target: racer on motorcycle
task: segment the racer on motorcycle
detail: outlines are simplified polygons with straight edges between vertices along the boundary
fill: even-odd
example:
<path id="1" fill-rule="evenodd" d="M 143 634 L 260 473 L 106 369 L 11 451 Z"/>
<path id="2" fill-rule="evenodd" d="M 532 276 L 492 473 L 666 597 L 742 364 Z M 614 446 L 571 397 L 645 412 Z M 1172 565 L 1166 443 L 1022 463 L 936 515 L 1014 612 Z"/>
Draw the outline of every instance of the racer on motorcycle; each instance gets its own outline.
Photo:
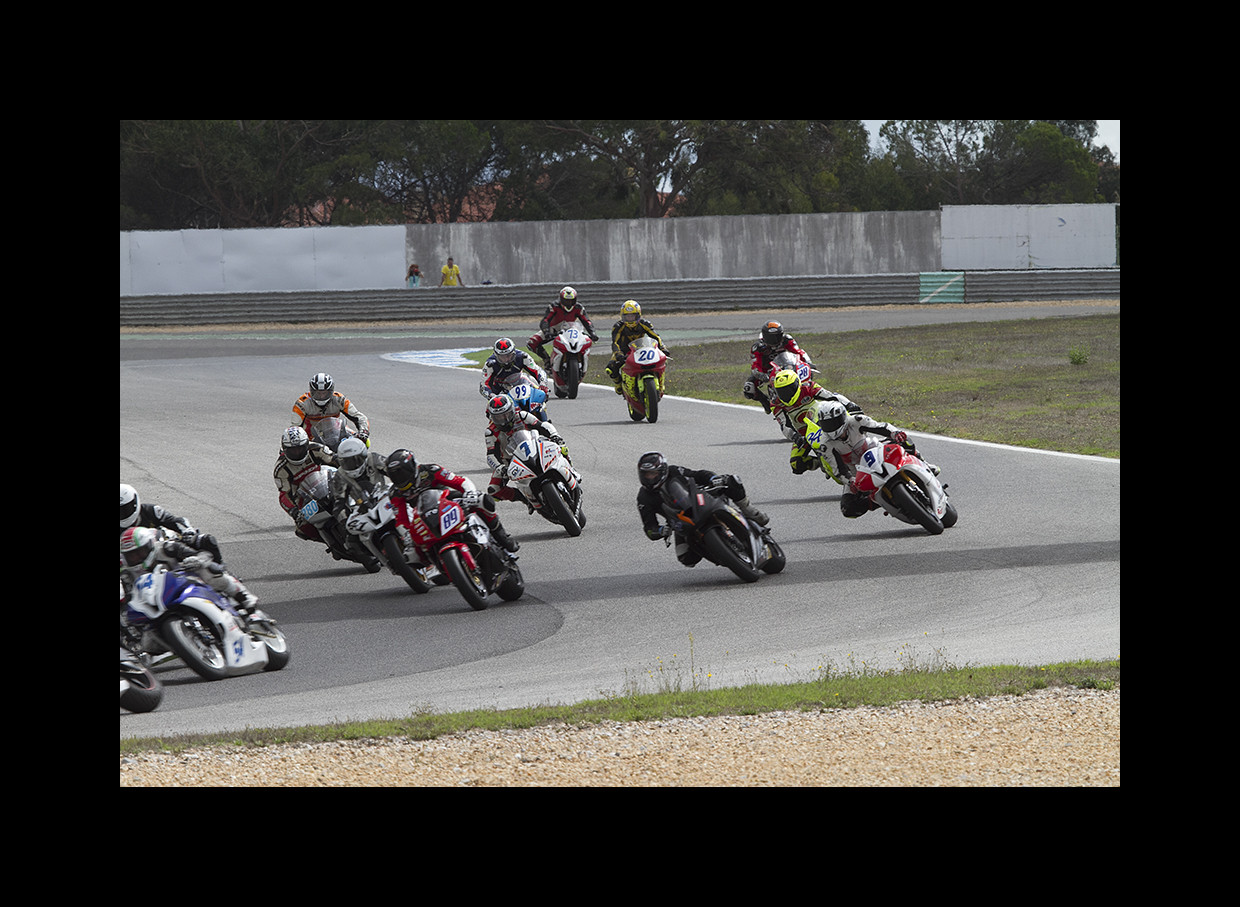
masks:
<path id="1" fill-rule="evenodd" d="M 309 382 L 309 390 L 301 395 L 294 404 L 292 409 L 296 418 L 293 423 L 309 432 L 315 423 L 326 417 L 342 414 L 356 425 L 358 437 L 369 447 L 369 423 L 367 417 L 342 394 L 334 389 L 334 380 L 330 374 L 321 372 L 314 375 Z"/>
<path id="2" fill-rule="evenodd" d="M 355 501 L 365 498 L 368 493 L 382 487 L 384 481 L 383 472 L 384 457 L 375 451 L 369 450 L 366 444 L 357 436 L 344 439 L 337 450 L 338 467 L 329 484 L 333 502 L 333 515 L 342 526 L 346 523 Z"/>
<path id="3" fill-rule="evenodd" d="M 742 390 L 745 397 L 761 403 L 769 412 L 770 404 L 769 396 L 761 389 L 769 382 L 773 359 L 784 351 L 794 355 L 807 365 L 813 368 L 813 364 L 807 352 L 801 349 L 794 338 L 784 332 L 781 324 L 776 321 L 769 321 L 761 328 L 758 341 L 751 346 L 751 378 L 744 383 Z"/>
<path id="4" fill-rule="evenodd" d="M 628 356 L 631 342 L 642 336 L 649 336 L 654 339 L 659 349 L 664 353 L 668 352 L 649 320 L 642 317 L 640 304 L 633 300 L 627 300 L 622 304 L 621 317 L 613 326 L 611 335 L 612 347 L 612 358 L 604 369 L 614 383 L 616 395 L 623 395 L 622 378 L 621 370 Z"/>
<path id="5" fill-rule="evenodd" d="M 650 540 L 661 540 L 674 533 L 676 556 L 683 565 L 692 567 L 702 559 L 701 553 L 691 546 L 680 528 L 659 522 L 658 517 L 662 513 L 661 504 L 665 497 L 663 490 L 670 474 L 690 478 L 702 488 L 722 493 L 735 502 L 747 518 L 763 526 L 769 524 L 769 517 L 752 506 L 742 482 L 736 475 L 717 474 L 709 470 L 692 470 L 670 464 L 661 452 L 651 451 L 641 455 L 638 464 L 640 486 L 637 497 L 637 506 L 645 533 Z"/>
<path id="6" fill-rule="evenodd" d="M 498 394 L 503 394 L 508 386 L 516 381 L 522 373 L 528 374 L 544 392 L 550 392 L 551 384 L 548 376 L 529 353 L 519 350 L 510 338 L 502 337 L 497 340 L 493 346 L 493 353 L 486 361 L 483 368 L 483 378 L 479 386 L 479 391 L 482 396 L 490 398 Z"/>
<path id="7" fill-rule="evenodd" d="M 156 565 L 161 563 L 173 568 L 181 568 L 190 572 L 219 593 L 236 601 L 241 609 L 247 611 L 254 608 L 258 600 L 241 582 L 212 557 L 212 553 L 174 539 L 160 539 L 157 529 L 139 526 L 127 529 L 120 536 L 120 552 L 124 572 L 132 582 L 142 574 L 152 571 Z"/>
<path id="8" fill-rule="evenodd" d="M 812 380 L 802 382 L 794 371 L 787 369 L 778 371 L 772 379 L 771 414 L 777 422 L 786 438 L 794 443 L 805 434 L 804 415 L 813 413 L 813 401 L 839 401 L 850 412 L 862 412 L 861 407 L 842 394 L 825 389 Z"/>
<path id="9" fill-rule="evenodd" d="M 279 493 L 278 497 L 280 505 L 296 524 L 295 534 L 300 538 L 311 541 L 324 542 L 315 526 L 302 518 L 294 496 L 301 478 L 307 470 L 319 466 L 337 466 L 337 455 L 327 446 L 311 440 L 304 429 L 299 426 L 291 426 L 282 434 L 281 447 L 273 472 L 273 478 Z"/>
<path id="10" fill-rule="evenodd" d="M 532 412 L 517 410 L 511 397 L 505 394 L 497 394 L 491 398 L 486 409 L 488 424 L 484 434 L 487 461 L 494 471 L 488 485 L 487 492 L 493 499 L 506 501 L 523 500 L 512 488 L 508 487 L 507 456 L 507 442 L 517 430 L 530 430 L 550 439 L 554 443 L 560 445 L 562 454 L 568 459 L 568 447 L 551 422 L 540 418 Z"/>
<path id="11" fill-rule="evenodd" d="M 903 430 L 884 422 L 878 422 L 862 412 L 849 412 L 843 403 L 834 399 L 818 410 L 816 420 L 822 432 L 823 442 L 841 467 L 841 474 L 848 480 L 839 504 L 844 517 L 856 518 L 878 507 L 855 487 L 856 465 L 859 459 L 874 443 L 865 439 L 865 433 L 874 434 L 899 443 L 916 456 L 920 456 L 915 445 Z M 795 444 L 790 460 L 793 472 L 798 475 L 814 467 L 809 446 L 802 437 Z M 927 462 L 927 468 L 937 476 L 940 472 L 938 467 Z"/>
<path id="12" fill-rule="evenodd" d="M 160 505 L 141 502 L 140 496 L 134 487 L 121 482 L 120 487 L 120 533 L 131 527 L 164 528 L 177 532 L 186 543 L 209 552 L 215 561 L 222 563 L 223 559 L 219 545 L 213 535 L 197 531 L 185 518 L 172 513 Z"/>
<path id="13" fill-rule="evenodd" d="M 391 499 L 394 508 L 398 533 L 408 550 L 414 549 L 407 506 L 415 504 L 420 492 L 436 488 L 449 489 L 467 512 L 477 513 L 487 526 L 493 538 L 508 552 L 515 553 L 519 550 L 519 543 L 511 537 L 501 522 L 492 496 L 478 492 L 470 479 L 453 473 L 437 464 L 418 463 L 412 451 L 400 448 L 388 455 L 384 465 L 385 474 L 392 480 L 394 488 Z"/>
<path id="14" fill-rule="evenodd" d="M 528 339 L 528 348 L 538 356 L 546 370 L 551 368 L 551 360 L 542 347 L 558 333 L 556 329 L 558 325 L 579 321 L 592 341 L 597 342 L 599 338 L 590 319 L 578 298 L 577 292 L 570 286 L 566 286 L 559 292 L 556 302 L 548 306 L 539 326 L 539 331 Z"/>

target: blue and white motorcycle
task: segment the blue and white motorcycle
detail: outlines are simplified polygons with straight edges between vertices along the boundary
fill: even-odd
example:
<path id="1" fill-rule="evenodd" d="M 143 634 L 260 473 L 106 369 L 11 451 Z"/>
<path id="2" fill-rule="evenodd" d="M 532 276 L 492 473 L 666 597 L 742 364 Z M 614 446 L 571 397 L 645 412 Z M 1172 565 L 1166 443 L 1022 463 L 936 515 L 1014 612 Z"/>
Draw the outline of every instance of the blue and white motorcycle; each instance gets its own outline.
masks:
<path id="1" fill-rule="evenodd" d="M 280 669 L 286 666 L 290 658 L 289 646 L 283 632 L 265 612 L 255 609 L 243 615 L 229 599 L 202 582 L 191 573 L 157 565 L 152 571 L 141 575 L 133 585 L 121 633 L 133 645 L 149 656 L 157 656 L 169 652 L 181 658 L 191 670 L 207 680 Z"/>

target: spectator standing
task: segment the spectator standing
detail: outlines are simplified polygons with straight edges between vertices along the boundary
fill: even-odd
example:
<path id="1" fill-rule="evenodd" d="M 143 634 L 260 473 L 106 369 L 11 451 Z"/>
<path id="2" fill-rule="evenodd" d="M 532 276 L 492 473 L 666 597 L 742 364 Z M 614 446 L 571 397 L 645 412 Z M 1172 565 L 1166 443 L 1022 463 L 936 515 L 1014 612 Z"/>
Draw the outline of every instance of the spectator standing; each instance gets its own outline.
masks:
<path id="1" fill-rule="evenodd" d="M 442 273 L 440 286 L 464 286 L 459 267 L 455 264 L 453 258 L 449 257 L 445 266 L 441 269 Z"/>
<path id="2" fill-rule="evenodd" d="M 406 276 L 407 287 L 412 289 L 420 286 L 422 275 L 418 265 L 415 263 L 410 265 Z"/>

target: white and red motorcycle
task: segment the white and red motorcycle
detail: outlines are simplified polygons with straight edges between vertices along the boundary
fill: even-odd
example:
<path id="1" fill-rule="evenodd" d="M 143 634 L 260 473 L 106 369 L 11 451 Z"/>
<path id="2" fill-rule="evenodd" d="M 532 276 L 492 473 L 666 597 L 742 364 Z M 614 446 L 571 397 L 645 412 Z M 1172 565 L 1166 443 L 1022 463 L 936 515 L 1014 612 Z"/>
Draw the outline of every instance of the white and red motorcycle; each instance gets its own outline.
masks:
<path id="1" fill-rule="evenodd" d="M 583 492 L 580 474 L 563 454 L 560 445 L 530 430 L 521 430 L 513 433 L 507 444 L 509 459 L 506 469 L 514 490 L 535 510 L 551 522 L 561 525 L 571 537 L 579 536 L 586 521 L 582 502 Z"/>
<path id="2" fill-rule="evenodd" d="M 575 320 L 566 324 L 555 337 L 552 343 L 551 372 L 554 384 L 554 392 L 557 397 L 573 399 L 577 397 L 582 377 L 586 374 L 588 362 L 588 353 L 594 343 L 579 321 Z"/>

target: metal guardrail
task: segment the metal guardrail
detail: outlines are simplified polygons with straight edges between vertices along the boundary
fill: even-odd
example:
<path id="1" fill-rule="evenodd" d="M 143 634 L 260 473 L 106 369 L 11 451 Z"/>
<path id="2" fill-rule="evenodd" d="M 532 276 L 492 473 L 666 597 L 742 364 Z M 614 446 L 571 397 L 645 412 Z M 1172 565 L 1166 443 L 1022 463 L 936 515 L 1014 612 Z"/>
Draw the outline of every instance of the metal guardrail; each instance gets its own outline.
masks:
<path id="1" fill-rule="evenodd" d="M 120 297 L 120 327 L 281 322 L 411 321 L 452 317 L 539 317 L 563 285 L 558 283 L 444 288 L 393 289 Z M 574 284 L 588 311 L 613 312 L 627 299 L 635 299 L 648 311 L 659 313 L 800 308 L 919 303 L 919 274 L 901 274 L 667 281 L 599 282 Z M 966 272 L 965 302 L 1119 298 L 1119 269 L 1109 270 Z"/>

